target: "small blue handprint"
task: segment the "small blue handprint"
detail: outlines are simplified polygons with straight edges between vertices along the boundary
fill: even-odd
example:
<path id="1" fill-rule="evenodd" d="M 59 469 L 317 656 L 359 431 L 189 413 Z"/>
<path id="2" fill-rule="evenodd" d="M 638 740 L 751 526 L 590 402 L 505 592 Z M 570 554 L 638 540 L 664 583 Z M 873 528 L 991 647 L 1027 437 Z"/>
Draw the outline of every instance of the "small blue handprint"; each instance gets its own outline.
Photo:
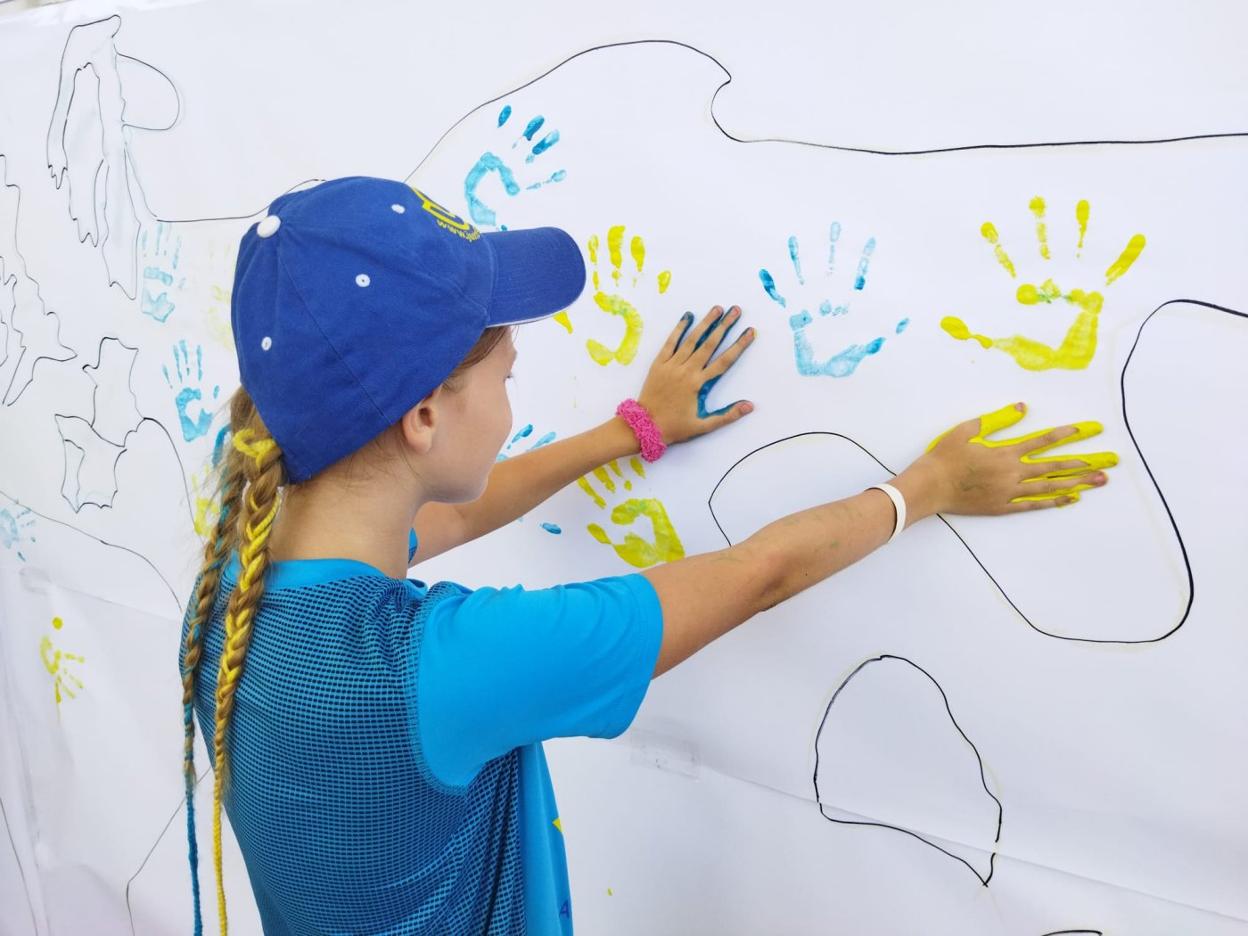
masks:
<path id="1" fill-rule="evenodd" d="M 484 179 L 489 175 L 496 172 L 507 196 L 513 197 L 524 191 L 536 190 L 547 184 L 561 181 L 568 175 L 564 169 L 556 170 L 546 178 L 523 185 L 516 180 L 514 166 L 518 166 L 514 157 L 511 165 L 492 151 L 486 151 L 474 164 L 465 178 L 464 191 L 470 219 L 479 227 L 506 230 L 506 225 L 499 225 L 496 211 L 482 200 L 478 190 Z M 550 130 L 534 143 L 534 138 L 545 125 L 545 118 L 539 115 L 530 119 L 521 133 L 510 143 L 510 150 L 516 150 L 523 140 L 527 151 L 522 162 L 529 166 L 560 141 L 558 130 Z M 497 125 L 500 129 L 506 126 L 512 115 L 512 107 L 506 104 L 499 113 Z"/>
<path id="2" fill-rule="evenodd" d="M 195 369 L 192 373 L 190 354 L 185 340 L 181 340 L 172 348 L 178 384 L 181 388 L 176 395 L 175 402 L 184 440 L 190 442 L 208 433 L 214 415 L 203 407 L 203 394 L 199 386 L 203 379 L 202 346 L 197 345 L 195 351 Z M 177 389 L 166 364 L 161 367 L 167 383 L 171 389 Z M 200 412 L 194 419 L 187 411 L 193 401 L 200 401 Z M 218 399 L 220 387 L 214 384 L 211 395 L 213 400 Z"/>
<path id="3" fill-rule="evenodd" d="M 140 245 L 144 260 L 143 271 L 143 284 L 140 306 L 142 313 L 161 323 L 165 322 L 175 309 L 175 304 L 170 297 L 170 291 L 181 290 L 185 284 L 185 278 L 178 273 L 181 243 L 181 237 L 174 238 L 167 223 L 157 222 L 155 236 L 149 248 L 148 230 L 144 230 L 141 236 Z"/>
<path id="4" fill-rule="evenodd" d="M 846 377 L 852 375 L 864 359 L 879 352 L 885 343 L 885 337 L 878 336 L 864 344 L 851 344 L 823 361 L 816 360 L 805 329 L 813 323 L 813 317 L 805 307 L 800 312 L 790 315 L 789 324 L 794 336 L 795 361 L 798 372 L 806 376 Z M 865 243 L 856 267 L 852 289 L 861 293 L 865 288 L 872 258 L 876 248 L 876 238 L 870 237 Z M 782 308 L 788 308 L 788 301 L 778 290 L 774 276 L 765 267 L 759 270 L 759 279 L 768 297 Z M 828 242 L 828 259 L 824 276 L 831 276 L 835 270 L 838 243 L 841 235 L 841 225 L 834 221 L 829 227 Z M 806 281 L 802 269 L 798 237 L 790 236 L 787 242 L 787 252 L 799 286 L 806 286 Z M 817 306 L 820 317 L 834 317 L 846 315 L 850 311 L 848 302 L 834 306 L 829 299 L 823 298 Z M 902 319 L 894 328 L 895 335 L 903 332 L 909 323 L 909 319 Z"/>

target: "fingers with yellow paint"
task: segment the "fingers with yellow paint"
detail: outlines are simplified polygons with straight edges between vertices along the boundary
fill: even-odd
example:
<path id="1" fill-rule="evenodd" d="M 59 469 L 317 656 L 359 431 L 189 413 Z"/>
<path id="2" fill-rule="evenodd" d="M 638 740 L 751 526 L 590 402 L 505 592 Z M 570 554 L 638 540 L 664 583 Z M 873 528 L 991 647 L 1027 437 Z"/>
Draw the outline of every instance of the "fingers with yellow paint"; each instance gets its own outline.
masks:
<path id="1" fill-rule="evenodd" d="M 624 263 L 624 248 L 626 229 L 624 225 L 613 225 L 607 231 L 607 259 L 612 286 L 617 292 L 608 293 L 604 291 L 599 267 L 601 242 L 597 234 L 592 235 L 587 242 L 594 302 L 602 312 L 623 319 L 625 331 L 618 345 L 612 348 L 593 338 L 586 340 L 587 351 L 596 363 L 605 366 L 613 361 L 627 366 L 634 359 L 644 327 L 644 320 L 635 303 L 619 293 Z M 631 286 L 636 286 L 644 270 L 646 257 L 645 240 L 639 235 L 633 235 L 628 243 L 628 251 L 636 271 L 631 277 Z M 663 270 L 658 273 L 656 279 L 659 295 L 665 294 L 671 282 L 671 271 Z M 564 312 L 554 317 L 570 334 L 573 330 L 573 324 Z"/>
<path id="2" fill-rule="evenodd" d="M 1137 233 L 1131 237 L 1128 243 L 1120 255 L 1106 271 L 1106 285 L 1108 286 L 1127 272 L 1139 257 L 1146 243 L 1144 235 Z"/>
<path id="3" fill-rule="evenodd" d="M 645 568 L 664 562 L 679 560 L 685 556 L 684 548 L 662 503 L 654 498 L 632 498 L 614 507 L 611 516 L 612 522 L 619 526 L 629 526 L 642 516 L 650 521 L 653 531 L 653 541 L 647 540 L 632 531 L 626 532 L 623 542 L 614 542 L 599 524 L 591 524 L 586 528 L 596 540 L 612 547 L 620 558 L 634 567 Z"/>

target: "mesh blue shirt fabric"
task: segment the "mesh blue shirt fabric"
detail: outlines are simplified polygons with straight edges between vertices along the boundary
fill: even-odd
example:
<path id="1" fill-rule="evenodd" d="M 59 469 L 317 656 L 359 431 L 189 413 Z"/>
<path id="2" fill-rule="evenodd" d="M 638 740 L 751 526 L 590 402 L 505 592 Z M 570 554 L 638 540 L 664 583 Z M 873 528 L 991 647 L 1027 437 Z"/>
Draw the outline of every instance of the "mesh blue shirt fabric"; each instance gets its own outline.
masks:
<path id="1" fill-rule="evenodd" d="M 480 589 L 389 578 L 372 566 L 351 560 L 319 559 L 276 563 L 270 569 L 237 693 L 229 737 L 230 767 L 224 805 L 243 854 L 266 934 L 571 934 L 572 922 L 562 830 L 540 740 L 571 735 L 613 736 L 626 728 L 641 703 L 657 656 L 662 624 L 657 595 L 643 575 L 629 575 L 549 589 Z M 215 715 L 215 681 L 223 643 L 225 611 L 238 574 L 234 557 L 205 630 L 195 706 L 201 729 L 210 742 Z"/>

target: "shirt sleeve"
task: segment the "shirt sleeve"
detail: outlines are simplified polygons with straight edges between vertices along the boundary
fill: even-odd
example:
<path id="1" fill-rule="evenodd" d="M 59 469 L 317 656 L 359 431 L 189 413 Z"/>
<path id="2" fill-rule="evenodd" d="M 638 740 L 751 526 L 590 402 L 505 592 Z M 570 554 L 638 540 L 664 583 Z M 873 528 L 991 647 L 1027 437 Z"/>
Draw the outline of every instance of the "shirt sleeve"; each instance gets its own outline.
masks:
<path id="1" fill-rule="evenodd" d="M 441 596 L 426 618 L 419 650 L 413 720 L 424 759 L 435 777 L 449 786 L 463 786 L 488 761 L 522 745 L 558 737 L 583 736 L 610 738 L 622 733 L 632 721 L 644 697 L 658 657 L 662 635 L 662 610 L 657 593 L 644 575 L 632 574 L 530 591 L 522 587 L 488 588 Z"/>

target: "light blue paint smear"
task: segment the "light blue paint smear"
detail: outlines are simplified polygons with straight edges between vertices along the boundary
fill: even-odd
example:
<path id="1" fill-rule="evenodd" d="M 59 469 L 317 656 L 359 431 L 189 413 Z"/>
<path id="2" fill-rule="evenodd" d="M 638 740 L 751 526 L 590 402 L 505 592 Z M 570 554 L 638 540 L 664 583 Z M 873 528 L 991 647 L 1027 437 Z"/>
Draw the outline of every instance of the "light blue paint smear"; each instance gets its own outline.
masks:
<path id="1" fill-rule="evenodd" d="M 829 230 L 829 249 L 827 270 L 829 274 L 834 271 L 835 261 L 835 257 L 837 242 L 841 234 L 841 225 L 837 222 L 831 222 Z"/>
<path id="2" fill-rule="evenodd" d="M 208 433 L 212 418 L 211 414 L 201 406 L 201 411 L 197 419 L 191 419 L 187 413 L 187 409 L 192 401 L 202 401 L 202 395 L 199 389 L 185 386 L 179 393 L 175 402 L 184 440 L 190 442 Z"/>
<path id="3" fill-rule="evenodd" d="M 144 279 L 156 280 L 167 286 L 172 285 L 173 279 L 172 275 L 162 270 L 158 267 L 149 266 L 144 268 Z"/>
<path id="4" fill-rule="evenodd" d="M 898 322 L 895 330 L 897 334 L 901 334 L 909 326 L 910 322 L 910 318 L 906 318 Z"/>
<path id="5" fill-rule="evenodd" d="M 551 175 L 548 179 L 533 183 L 525 187 L 528 190 L 534 190 L 539 188 L 546 184 L 554 183 L 563 181 L 567 174 L 566 170 L 558 170 Z"/>
<path id="6" fill-rule="evenodd" d="M 864 246 L 863 252 L 858 265 L 857 275 L 855 280 L 854 289 L 860 291 L 864 289 L 871 256 L 873 254 L 876 244 L 875 238 L 871 237 Z"/>
<path id="7" fill-rule="evenodd" d="M 788 306 L 786 300 L 778 294 L 774 279 L 768 270 L 760 268 L 759 277 L 764 289 L 769 297 L 783 308 Z"/>
<path id="8" fill-rule="evenodd" d="M 513 196 L 521 190 L 510 168 L 497 156 L 491 152 L 485 152 L 467 173 L 464 188 L 466 201 L 472 221 L 479 226 L 496 226 L 496 212 L 478 198 L 476 192 L 483 179 L 491 172 L 497 172 L 507 194 Z"/>
<path id="9" fill-rule="evenodd" d="M 513 436 L 508 446 L 514 445 L 519 440 L 528 436 L 532 433 L 534 428 L 532 424 L 527 424 Z"/>
<path id="10" fill-rule="evenodd" d="M 526 158 L 526 163 L 532 163 L 537 156 L 539 156 L 558 142 L 560 138 L 559 132 L 555 130 L 546 135 L 534 145 L 531 153 Z"/>
<path id="11" fill-rule="evenodd" d="M 805 281 L 801 270 L 798 240 L 796 236 L 790 236 L 788 239 L 788 249 L 789 255 L 796 273 L 799 285 L 804 285 Z"/>
<path id="12" fill-rule="evenodd" d="M 794 334 L 795 361 L 799 373 L 805 376 L 819 376 L 846 377 L 853 374 L 863 359 L 879 352 L 884 343 L 884 337 L 879 337 L 864 345 L 851 345 L 829 358 L 821 362 L 815 360 L 814 354 L 804 330 L 810 324 L 811 318 L 807 312 L 790 317 L 790 325 Z"/>
<path id="13" fill-rule="evenodd" d="M 822 316 L 826 316 L 832 313 L 833 311 L 830 301 L 825 299 L 820 303 L 819 312 Z"/>
<path id="14" fill-rule="evenodd" d="M 562 530 L 560 526 L 556 524 L 547 522 L 543 522 L 540 526 L 544 530 L 552 534 L 558 535 L 562 533 Z"/>
<path id="15" fill-rule="evenodd" d="M 512 113 L 512 107 L 509 105 L 505 105 L 501 110 L 498 116 L 498 121 L 497 126 L 502 127 L 507 121 Z"/>
<path id="16" fill-rule="evenodd" d="M 527 140 L 532 141 L 534 135 L 540 129 L 544 123 L 544 116 L 538 115 L 530 120 L 525 129 L 523 135 Z"/>
<path id="17" fill-rule="evenodd" d="M 157 296 L 153 296 L 145 287 L 141 299 L 141 312 L 157 321 L 162 323 L 166 321 L 175 308 L 175 304 L 169 300 L 167 292 L 162 292 Z"/>
<path id="18" fill-rule="evenodd" d="M 556 433 L 552 431 L 547 433 L 538 439 L 534 445 L 528 450 L 531 451 L 541 447 L 555 440 L 556 436 Z"/>
<path id="19" fill-rule="evenodd" d="M 230 426 L 227 424 L 220 429 L 214 442 L 211 461 L 214 468 L 218 465 L 224 451 L 225 440 L 230 430 Z"/>

